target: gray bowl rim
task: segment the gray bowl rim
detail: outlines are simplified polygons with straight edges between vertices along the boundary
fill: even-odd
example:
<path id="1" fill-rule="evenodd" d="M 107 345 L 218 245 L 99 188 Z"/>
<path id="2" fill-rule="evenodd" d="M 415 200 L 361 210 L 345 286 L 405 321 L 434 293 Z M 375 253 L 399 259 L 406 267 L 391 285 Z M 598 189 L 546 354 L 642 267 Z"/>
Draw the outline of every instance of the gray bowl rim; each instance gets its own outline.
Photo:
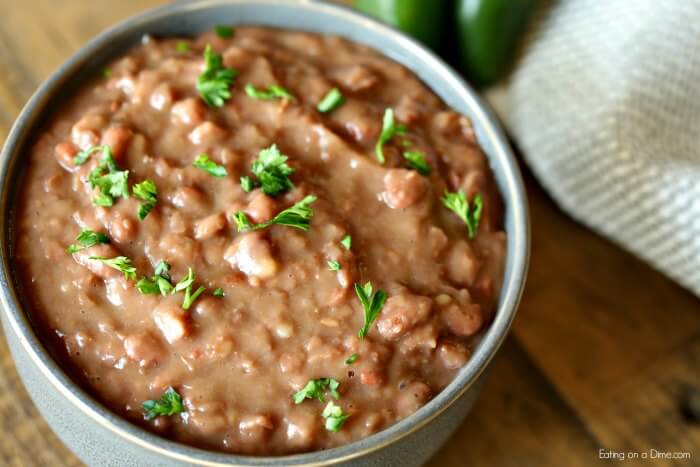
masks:
<path id="1" fill-rule="evenodd" d="M 349 461 L 394 443 L 416 431 L 444 412 L 475 383 L 502 344 L 512 324 L 524 287 L 530 252 L 530 227 L 526 196 L 518 165 L 497 120 L 484 102 L 456 73 L 431 51 L 397 30 L 344 6 L 312 1 L 274 0 L 196 0 L 188 2 L 179 2 L 151 9 L 122 21 L 101 33 L 84 45 L 43 82 L 24 107 L 14 124 L 0 153 L 0 213 L 0 251 L 2 255 L 2 266 L 0 272 L 0 301 L 4 315 L 21 346 L 51 385 L 79 410 L 104 428 L 135 445 L 171 460 L 206 466 L 254 465 L 326 465 Z M 348 22 L 360 28 L 371 28 L 386 40 L 401 45 L 406 52 L 437 71 L 460 93 L 455 98 L 463 100 L 468 108 L 474 125 L 481 130 L 480 142 L 487 140 L 491 150 L 488 154 L 490 164 L 499 177 L 499 188 L 506 207 L 506 223 L 508 227 L 506 271 L 502 287 L 498 311 L 489 329 L 485 333 L 470 360 L 451 383 L 428 403 L 413 414 L 393 425 L 366 438 L 331 449 L 284 456 L 246 456 L 199 449 L 160 437 L 116 415 L 88 394 L 63 371 L 42 344 L 22 307 L 12 272 L 13 207 L 10 203 L 15 190 L 14 175 L 19 169 L 21 157 L 35 131 L 41 128 L 39 113 L 64 87 L 71 76 L 80 75 L 92 57 L 112 43 L 113 39 L 124 36 L 139 26 L 167 17 L 174 19 L 196 9 L 253 4 L 260 8 L 291 7 L 298 8 L 300 13 L 312 9 L 321 10 L 339 22 Z M 366 44 L 376 49 L 379 44 Z"/>

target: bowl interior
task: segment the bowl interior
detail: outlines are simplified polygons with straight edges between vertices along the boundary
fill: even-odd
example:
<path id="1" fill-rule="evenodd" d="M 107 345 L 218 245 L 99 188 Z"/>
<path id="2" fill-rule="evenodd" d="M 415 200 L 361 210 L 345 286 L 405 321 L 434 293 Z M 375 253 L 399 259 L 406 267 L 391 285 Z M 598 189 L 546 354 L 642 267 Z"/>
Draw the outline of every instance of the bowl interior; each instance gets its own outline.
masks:
<path id="1" fill-rule="evenodd" d="M 58 391 L 102 424 L 144 448 L 196 463 L 259 465 L 291 465 L 349 459 L 385 445 L 424 425 L 449 407 L 483 371 L 507 333 L 516 310 L 524 284 L 529 252 L 529 228 L 525 194 L 517 165 L 497 122 L 477 95 L 448 67 L 428 50 L 395 30 L 343 7 L 315 2 L 293 2 L 282 0 L 200 0 L 161 7 L 125 21 L 97 36 L 59 68 L 36 92 L 18 118 L 3 148 L 0 169 L 0 227 L 3 268 L 0 274 L 0 299 L 11 326 L 20 337 L 25 349 Z M 407 418 L 375 435 L 347 445 L 319 452 L 280 457 L 256 457 L 232 455 L 201 450 L 163 439 L 131 424 L 110 412 L 75 384 L 58 366 L 39 341 L 23 309 L 20 287 L 12 270 L 14 198 L 23 167 L 23 157 L 37 133 L 63 99 L 90 77 L 97 75 L 107 63 L 141 41 L 142 36 L 187 36 L 209 29 L 218 24 L 251 24 L 338 35 L 373 48 L 410 69 L 452 108 L 471 118 L 481 147 L 487 155 L 504 203 L 508 255 L 498 311 L 495 319 L 477 347 L 471 359 L 451 384 L 426 405 Z"/>

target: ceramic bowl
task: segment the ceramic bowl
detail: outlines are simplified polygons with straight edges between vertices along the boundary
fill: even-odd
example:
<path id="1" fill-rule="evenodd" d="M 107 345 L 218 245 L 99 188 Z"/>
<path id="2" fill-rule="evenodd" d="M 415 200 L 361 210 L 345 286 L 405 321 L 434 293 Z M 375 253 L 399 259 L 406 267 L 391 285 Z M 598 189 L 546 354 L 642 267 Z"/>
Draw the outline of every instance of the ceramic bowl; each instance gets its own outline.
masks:
<path id="1" fill-rule="evenodd" d="M 463 421 L 480 391 L 489 363 L 505 338 L 515 314 L 524 284 L 529 254 L 529 225 L 526 198 L 518 167 L 497 121 L 474 91 L 451 69 L 431 52 L 400 32 L 344 7 L 318 2 L 293 2 L 281 0 L 196 0 L 175 3 L 132 17 L 97 36 L 71 57 L 39 87 L 20 114 L 7 139 L 0 160 L 0 245 L 2 260 L 0 271 L 0 295 L 2 323 L 18 371 L 31 397 L 48 423 L 65 444 L 89 465 L 165 466 L 202 465 L 282 466 L 343 464 L 357 466 L 410 466 L 422 464 L 433 455 Z M 337 448 L 282 457 L 252 457 L 202 450 L 161 438 L 115 415 L 90 396 L 61 369 L 41 342 L 32 326 L 13 265 L 13 221 L 16 190 L 32 140 L 63 99 L 112 60 L 139 42 L 145 34 L 157 36 L 193 35 L 219 24 L 250 24 L 333 34 L 370 46 L 412 70 L 451 107 L 471 118 L 480 144 L 487 155 L 504 202 L 507 237 L 507 264 L 496 317 L 477 346 L 471 359 L 449 386 L 411 416 L 372 436 Z"/>

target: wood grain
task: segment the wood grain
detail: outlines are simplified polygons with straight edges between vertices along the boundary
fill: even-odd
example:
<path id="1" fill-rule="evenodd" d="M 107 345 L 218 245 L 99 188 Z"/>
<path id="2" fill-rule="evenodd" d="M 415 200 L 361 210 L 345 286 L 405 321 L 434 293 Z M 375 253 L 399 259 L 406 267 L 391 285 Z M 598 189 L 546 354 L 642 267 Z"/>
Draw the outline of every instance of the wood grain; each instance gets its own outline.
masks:
<path id="1" fill-rule="evenodd" d="M 700 301 L 632 256 L 569 219 L 559 210 L 526 172 L 533 223 L 532 264 L 527 289 L 511 336 L 498 356 L 481 398 L 470 417 L 431 463 L 430 467 L 485 466 L 596 466 L 618 462 L 598 459 L 598 449 L 645 452 L 650 450 L 690 452 L 691 460 L 668 460 L 626 461 L 623 465 L 700 465 L 700 428 L 682 419 L 678 403 L 686 385 L 700 387 Z M 0 0 L 0 138 L 3 142 L 19 110 L 42 80 L 85 41 L 113 23 L 161 2 L 150 0 L 67 0 Z M 0 342 L 0 464 L 11 466 L 73 466 L 82 465 L 57 439 L 37 412 L 20 383 L 4 342 Z"/>

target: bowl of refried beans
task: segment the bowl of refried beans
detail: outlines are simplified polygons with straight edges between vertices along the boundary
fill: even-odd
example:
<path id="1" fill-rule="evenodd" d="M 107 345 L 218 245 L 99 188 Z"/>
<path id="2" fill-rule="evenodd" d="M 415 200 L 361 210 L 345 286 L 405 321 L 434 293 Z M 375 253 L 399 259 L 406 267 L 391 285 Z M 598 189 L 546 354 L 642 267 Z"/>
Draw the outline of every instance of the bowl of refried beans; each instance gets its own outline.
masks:
<path id="1" fill-rule="evenodd" d="M 482 386 L 489 363 L 509 331 L 524 285 L 529 249 L 528 213 L 520 173 L 502 131 L 479 97 L 439 58 L 403 34 L 343 7 L 316 2 L 204 0 L 167 5 L 122 22 L 89 42 L 43 83 L 21 113 L 3 148 L 0 172 L 2 322 L 19 374 L 37 407 L 59 437 L 89 465 L 419 465 L 428 460 L 464 420 Z"/>

